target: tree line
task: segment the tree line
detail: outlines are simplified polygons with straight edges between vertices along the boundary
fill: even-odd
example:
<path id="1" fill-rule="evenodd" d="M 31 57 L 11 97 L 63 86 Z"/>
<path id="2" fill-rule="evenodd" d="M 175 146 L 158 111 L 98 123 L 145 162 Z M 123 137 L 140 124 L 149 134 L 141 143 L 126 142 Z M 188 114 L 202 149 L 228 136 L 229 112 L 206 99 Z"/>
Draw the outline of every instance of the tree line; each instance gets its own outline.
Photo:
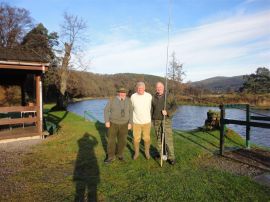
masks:
<path id="1" fill-rule="evenodd" d="M 65 108 L 67 105 L 66 98 L 67 80 L 70 68 L 72 70 L 72 58 L 77 52 L 75 51 L 80 50 L 80 42 L 85 39 L 84 34 L 87 27 L 86 23 L 83 19 L 71 14 L 64 13 L 63 17 L 63 21 L 60 27 L 60 34 L 53 32 L 49 33 L 47 28 L 41 23 L 36 25 L 33 23 L 33 19 L 30 15 L 29 11 L 23 8 L 19 8 L 5 3 L 0 3 L 0 47 L 7 48 L 21 49 L 23 51 L 30 51 L 35 53 L 50 63 L 50 69 L 54 70 L 57 68 L 56 72 L 52 72 L 45 76 L 45 85 L 50 85 L 50 82 L 53 80 L 57 90 L 58 96 L 57 104 L 59 108 Z M 48 77 L 52 75 L 52 79 Z"/>

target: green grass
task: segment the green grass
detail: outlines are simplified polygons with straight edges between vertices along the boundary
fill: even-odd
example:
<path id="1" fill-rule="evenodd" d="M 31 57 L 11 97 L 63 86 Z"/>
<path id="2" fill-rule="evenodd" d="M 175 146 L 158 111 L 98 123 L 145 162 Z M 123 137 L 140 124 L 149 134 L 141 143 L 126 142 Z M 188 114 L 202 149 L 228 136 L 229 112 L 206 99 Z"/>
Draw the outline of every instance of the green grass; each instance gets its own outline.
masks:
<path id="1" fill-rule="evenodd" d="M 39 145 L 34 148 L 32 152 L 23 157 L 23 162 L 22 169 L 14 176 L 10 177 L 10 181 L 14 182 L 21 187 L 19 191 L 14 192 L 9 198 L 9 201 L 74 201 L 75 196 L 88 195 L 88 199 L 94 200 L 96 194 L 99 201 L 270 201 L 270 189 L 255 183 L 250 178 L 236 175 L 212 168 L 206 168 L 201 166 L 197 163 L 203 158 L 218 152 L 218 132 L 183 132 L 177 131 L 174 136 L 177 165 L 171 166 L 165 163 L 162 169 L 154 159 L 146 160 L 142 152 L 138 160 L 134 161 L 131 158 L 133 152 L 132 148 L 132 144 L 129 139 L 125 153 L 126 163 L 116 161 L 109 165 L 105 165 L 103 162 L 105 156 L 106 136 L 105 138 L 106 131 L 102 124 L 85 121 L 80 117 L 72 113 L 60 112 L 49 112 L 54 117 L 58 117 L 59 130 L 57 135 L 52 136 Z M 243 140 L 232 132 L 226 142 L 226 147 L 232 147 L 243 145 Z M 154 143 L 154 135 L 151 142 Z"/>

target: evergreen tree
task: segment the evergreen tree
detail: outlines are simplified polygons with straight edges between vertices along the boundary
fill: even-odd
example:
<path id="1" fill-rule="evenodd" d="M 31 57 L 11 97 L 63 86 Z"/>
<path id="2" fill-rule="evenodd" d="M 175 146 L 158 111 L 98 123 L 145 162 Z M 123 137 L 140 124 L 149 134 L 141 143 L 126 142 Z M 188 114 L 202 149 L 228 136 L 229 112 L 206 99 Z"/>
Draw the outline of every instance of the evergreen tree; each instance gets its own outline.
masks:
<path id="1" fill-rule="evenodd" d="M 256 73 L 244 76 L 244 79 L 245 81 L 242 88 L 239 90 L 245 92 L 257 94 L 270 93 L 270 72 L 268 68 L 264 67 L 259 67 L 256 71 Z"/>
<path id="2" fill-rule="evenodd" d="M 58 36 L 56 32 L 48 33 L 48 30 L 44 27 L 42 23 L 40 23 L 30 31 L 29 31 L 23 39 L 21 45 L 25 48 L 35 52 L 42 57 L 50 61 L 55 58 L 55 53 L 54 55 L 53 47 L 58 45 Z"/>

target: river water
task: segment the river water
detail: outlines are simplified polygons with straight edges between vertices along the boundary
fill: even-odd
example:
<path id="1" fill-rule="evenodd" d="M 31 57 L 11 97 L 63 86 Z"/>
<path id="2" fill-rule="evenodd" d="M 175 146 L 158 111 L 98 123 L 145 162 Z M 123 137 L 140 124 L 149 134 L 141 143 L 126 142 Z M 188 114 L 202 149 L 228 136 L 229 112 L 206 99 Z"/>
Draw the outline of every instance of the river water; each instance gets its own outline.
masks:
<path id="1" fill-rule="evenodd" d="M 207 116 L 207 111 L 211 109 L 212 110 L 220 110 L 216 107 L 196 106 L 183 105 L 178 107 L 178 109 L 173 118 L 173 128 L 178 129 L 184 131 L 195 129 L 204 125 L 204 122 Z M 93 116 L 100 121 L 104 123 L 103 112 L 104 108 L 108 100 L 106 99 L 97 99 L 93 100 L 87 100 L 69 104 L 68 110 L 84 117 L 84 111 L 90 111 Z M 250 138 L 251 136 L 251 142 L 260 145 L 270 147 L 270 129 L 257 128 L 251 127 Z M 237 109 L 226 109 L 226 118 L 234 119 L 239 120 L 245 120 L 246 116 L 245 111 Z M 228 127 L 233 129 L 243 137 L 245 137 L 245 133 L 246 129 L 245 126 L 233 125 L 229 125 Z M 256 113 L 265 115 L 270 116 L 270 110 L 252 110 L 251 111 Z M 92 119 L 88 117 L 88 119 Z"/>

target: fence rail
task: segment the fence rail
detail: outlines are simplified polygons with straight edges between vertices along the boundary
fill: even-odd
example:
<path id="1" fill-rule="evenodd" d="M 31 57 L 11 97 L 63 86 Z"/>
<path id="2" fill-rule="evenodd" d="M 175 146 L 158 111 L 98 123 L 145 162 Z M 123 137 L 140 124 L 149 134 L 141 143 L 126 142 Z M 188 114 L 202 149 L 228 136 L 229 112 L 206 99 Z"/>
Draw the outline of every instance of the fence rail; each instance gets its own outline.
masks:
<path id="1" fill-rule="evenodd" d="M 88 117 L 91 118 L 94 122 L 98 122 L 99 120 L 93 115 L 92 114 L 90 111 L 84 111 L 84 117 L 85 121 L 87 116 Z"/>
<path id="2" fill-rule="evenodd" d="M 220 105 L 220 155 L 223 155 L 224 151 L 225 133 L 225 125 L 227 124 L 231 124 L 242 125 L 246 126 L 246 148 L 250 149 L 250 128 L 252 127 L 256 127 L 270 129 L 270 123 L 260 122 L 255 122 L 250 120 L 265 121 L 270 121 L 270 117 L 266 116 L 251 116 L 250 113 L 250 105 L 248 104 L 227 104 L 225 105 Z M 242 120 L 226 119 L 225 116 L 225 109 L 228 108 L 238 108 L 245 109 L 246 113 L 246 121 Z"/>

